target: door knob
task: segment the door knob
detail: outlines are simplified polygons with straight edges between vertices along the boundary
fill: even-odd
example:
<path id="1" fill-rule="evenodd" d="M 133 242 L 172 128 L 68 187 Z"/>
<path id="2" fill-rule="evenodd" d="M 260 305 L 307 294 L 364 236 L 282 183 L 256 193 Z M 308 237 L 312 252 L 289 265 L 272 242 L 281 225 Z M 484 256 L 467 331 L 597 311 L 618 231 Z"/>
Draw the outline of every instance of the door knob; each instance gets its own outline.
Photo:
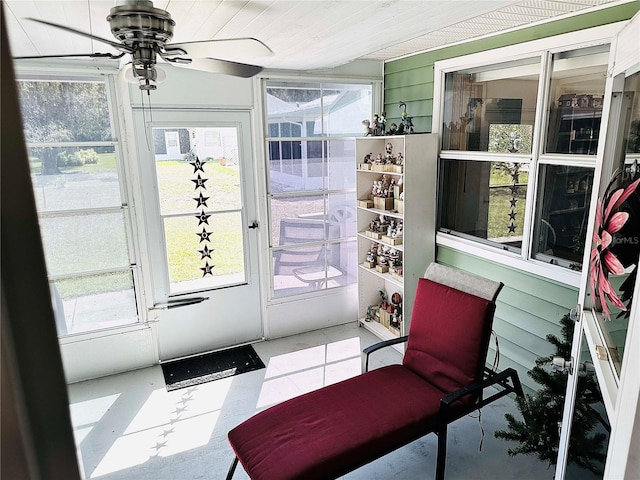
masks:
<path id="1" fill-rule="evenodd" d="M 552 358 L 552 365 L 555 370 L 564 373 L 573 374 L 573 357 L 571 360 L 567 360 L 561 357 L 557 356 Z"/>
<path id="2" fill-rule="evenodd" d="M 259 227 L 259 225 L 258 221 L 254 220 L 248 227 L 248 228 L 253 229 L 255 229 Z"/>

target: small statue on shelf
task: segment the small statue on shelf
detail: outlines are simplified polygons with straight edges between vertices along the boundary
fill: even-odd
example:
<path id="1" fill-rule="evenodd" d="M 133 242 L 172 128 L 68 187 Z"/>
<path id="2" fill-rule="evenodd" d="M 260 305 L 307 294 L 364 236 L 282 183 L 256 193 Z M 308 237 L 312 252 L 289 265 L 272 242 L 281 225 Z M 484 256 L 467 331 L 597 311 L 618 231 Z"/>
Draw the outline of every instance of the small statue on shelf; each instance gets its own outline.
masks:
<path id="1" fill-rule="evenodd" d="M 386 124 L 386 112 L 383 111 L 379 116 L 378 119 L 379 127 L 380 127 L 379 131 L 379 135 L 383 135 L 385 134 Z"/>
<path id="2" fill-rule="evenodd" d="M 401 116 L 402 120 L 401 127 L 402 125 L 402 133 L 409 134 L 414 133 L 414 127 L 412 121 L 412 117 L 407 114 L 406 107 L 406 103 L 400 101 L 399 108 L 403 109 Z"/>
<path id="3" fill-rule="evenodd" d="M 392 237 L 396 229 L 396 221 L 393 219 L 391 219 L 387 228 L 387 232 L 386 233 L 388 237 Z"/>
<path id="4" fill-rule="evenodd" d="M 391 181 L 389 175 L 382 175 L 381 179 L 374 181 L 372 187 L 372 195 L 375 197 L 382 197 L 386 198 L 390 196 L 390 192 L 392 194 L 393 191 L 391 187 Z"/>
<path id="5" fill-rule="evenodd" d="M 382 309 L 386 310 L 389 304 L 386 292 L 383 290 L 379 290 L 380 301 L 379 306 Z"/>
<path id="6" fill-rule="evenodd" d="M 403 225 L 402 221 L 399 221 L 396 227 L 392 232 L 392 233 L 391 237 L 395 238 L 399 238 L 403 237 Z"/>
<path id="7" fill-rule="evenodd" d="M 377 249 L 375 242 L 372 242 L 366 256 L 366 261 L 371 264 L 375 265 L 376 261 L 376 257 Z"/>
<path id="8" fill-rule="evenodd" d="M 392 157 L 393 145 L 391 142 L 387 142 L 385 148 L 386 157 L 389 158 L 391 158 Z"/>
<path id="9" fill-rule="evenodd" d="M 373 311 L 373 306 L 369 305 L 367 308 L 367 311 L 365 317 L 365 322 L 371 322 L 374 316 Z"/>
<path id="10" fill-rule="evenodd" d="M 369 136 L 373 135 L 373 130 L 371 127 L 371 122 L 367 119 L 366 119 L 362 121 L 362 125 L 364 126 L 364 134 L 365 136 Z"/>
<path id="11" fill-rule="evenodd" d="M 402 266 L 401 265 L 400 252 L 396 249 L 391 249 L 388 256 L 389 260 L 390 271 L 393 273 L 397 273 L 398 268 Z"/>
<path id="12" fill-rule="evenodd" d="M 374 113 L 373 117 L 373 121 L 371 126 L 372 130 L 372 134 L 373 136 L 377 136 L 381 135 L 380 130 L 381 126 L 380 121 L 380 117 L 378 113 Z"/>

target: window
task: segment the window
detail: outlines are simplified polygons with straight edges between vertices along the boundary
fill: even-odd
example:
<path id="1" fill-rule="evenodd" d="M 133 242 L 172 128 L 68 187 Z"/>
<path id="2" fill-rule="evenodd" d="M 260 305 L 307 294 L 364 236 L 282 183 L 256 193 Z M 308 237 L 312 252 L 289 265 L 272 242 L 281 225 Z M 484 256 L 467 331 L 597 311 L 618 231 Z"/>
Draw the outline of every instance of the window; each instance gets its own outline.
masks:
<path id="1" fill-rule="evenodd" d="M 508 250 L 520 251 L 523 237 L 523 224 L 528 178 L 528 164 L 520 163 L 442 159 L 439 191 L 446 192 L 457 192 L 457 194 L 442 196 L 440 208 L 440 226 L 441 230 L 482 241 L 487 244 L 499 245 Z"/>
<path id="2" fill-rule="evenodd" d="M 447 73 L 445 79 L 443 138 L 442 149 L 504 153 L 531 153 L 531 135 L 535 117 L 540 63 L 539 57 L 524 60 Z"/>
<path id="3" fill-rule="evenodd" d="M 608 60 L 609 45 L 603 45 L 553 54 L 546 118 L 547 123 L 544 144 L 544 154 L 539 158 L 537 191 L 538 197 L 534 220 L 534 234 L 531 248 L 533 258 L 574 270 L 581 270 L 589 212 L 595 165 L 594 158 L 597 153 Z"/>
<path id="4" fill-rule="evenodd" d="M 138 321 L 134 284 L 135 267 L 131 262 L 128 211 L 119 164 L 118 145 L 114 138 L 110 114 L 108 88 L 104 80 L 91 78 L 53 79 L 19 80 L 18 85 L 33 185 L 52 296 L 58 333 L 64 335 L 91 331 L 130 324 Z"/>
<path id="5" fill-rule="evenodd" d="M 167 139 L 166 148 L 159 148 L 154 154 L 160 216 L 162 223 L 170 295 L 176 295 L 196 291 L 202 291 L 246 283 L 245 244 L 243 221 L 243 182 L 239 159 L 239 144 L 240 132 L 237 126 L 218 126 L 198 127 L 194 126 L 186 128 L 152 128 L 154 138 L 175 138 L 177 143 L 172 147 Z M 177 142 L 180 132 L 184 132 L 181 136 L 183 142 Z"/>
<path id="6" fill-rule="evenodd" d="M 535 57 L 517 61 L 446 73 L 445 80 L 443 129 L 443 151 L 439 187 L 446 195 L 440 195 L 439 224 L 441 230 L 519 253 L 522 248 L 527 190 L 531 160 L 533 131 L 535 121 L 540 64 L 540 57 Z M 461 159 L 461 151 L 478 153 L 470 159 Z"/>
<path id="7" fill-rule="evenodd" d="M 553 53 L 483 66 L 444 72 L 442 115 L 442 148 L 439 181 L 440 193 L 438 215 L 439 231 L 517 254 L 524 260 L 534 259 L 552 265 L 574 270 L 581 270 L 583 256 L 603 104 L 609 45 L 591 47 Z M 540 115 L 541 105 L 549 105 Z M 542 74 L 548 71 L 548 79 Z"/>
<path id="8" fill-rule="evenodd" d="M 552 69 L 549 100 L 548 125 L 546 135 L 546 153 L 596 155 L 601 121 L 608 56 L 608 45 L 554 54 L 552 58 Z"/>
<path id="9" fill-rule="evenodd" d="M 361 119 L 372 117 L 372 85 L 347 84 L 300 83 L 268 81 L 265 90 L 269 184 L 268 183 L 272 264 L 272 297 L 277 298 L 356 283 L 357 270 L 356 243 L 355 143 L 354 136 L 361 134 Z"/>

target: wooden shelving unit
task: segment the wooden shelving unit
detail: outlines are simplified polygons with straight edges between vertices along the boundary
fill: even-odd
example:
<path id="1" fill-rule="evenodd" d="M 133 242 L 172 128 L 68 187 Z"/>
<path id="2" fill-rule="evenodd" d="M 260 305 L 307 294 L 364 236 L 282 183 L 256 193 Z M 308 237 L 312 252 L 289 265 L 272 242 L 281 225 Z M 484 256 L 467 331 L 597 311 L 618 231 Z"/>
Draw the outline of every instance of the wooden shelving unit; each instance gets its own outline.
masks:
<path id="1" fill-rule="evenodd" d="M 387 339 L 407 334 L 418 278 L 422 277 L 427 266 L 435 257 L 435 230 L 438 136 L 434 134 L 414 134 L 402 136 L 363 137 L 356 140 L 357 190 L 360 205 L 357 210 L 358 248 L 359 323 L 382 339 Z M 365 205 L 372 193 L 374 182 L 381 179 L 385 175 L 396 180 L 396 184 L 401 183 L 404 197 L 401 209 L 384 210 Z M 384 291 L 390 300 L 394 292 L 402 295 L 402 319 L 397 330 L 381 324 L 376 318 L 366 321 L 368 308 L 380 303 L 380 291 Z M 373 242 L 397 250 L 402 258 L 402 277 L 387 272 L 382 272 L 368 266 L 365 260 Z M 370 224 L 381 215 L 403 224 L 402 244 L 391 245 L 382 239 L 374 239 L 367 234 Z M 388 143 L 392 145 L 392 158 L 401 153 L 403 157 L 402 171 L 380 171 L 380 167 L 359 168 L 368 153 L 375 160 L 378 154 L 385 154 Z"/>

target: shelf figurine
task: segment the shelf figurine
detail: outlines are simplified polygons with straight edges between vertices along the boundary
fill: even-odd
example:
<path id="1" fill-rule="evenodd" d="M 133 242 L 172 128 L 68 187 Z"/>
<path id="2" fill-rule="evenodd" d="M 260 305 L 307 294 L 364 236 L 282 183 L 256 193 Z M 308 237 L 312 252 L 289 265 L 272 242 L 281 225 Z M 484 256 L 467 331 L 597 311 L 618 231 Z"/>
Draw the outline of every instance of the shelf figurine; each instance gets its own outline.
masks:
<path id="1" fill-rule="evenodd" d="M 403 109 L 401 116 L 402 120 L 400 125 L 398 129 L 401 134 L 409 134 L 414 133 L 414 126 L 412 122 L 412 117 L 407 114 L 406 107 L 406 103 L 400 101 L 399 108 Z"/>
<path id="2" fill-rule="evenodd" d="M 364 134 L 365 136 L 369 136 L 373 135 L 373 129 L 371 128 L 371 124 L 370 120 L 366 119 L 362 121 L 362 125 L 364 126 Z"/>

